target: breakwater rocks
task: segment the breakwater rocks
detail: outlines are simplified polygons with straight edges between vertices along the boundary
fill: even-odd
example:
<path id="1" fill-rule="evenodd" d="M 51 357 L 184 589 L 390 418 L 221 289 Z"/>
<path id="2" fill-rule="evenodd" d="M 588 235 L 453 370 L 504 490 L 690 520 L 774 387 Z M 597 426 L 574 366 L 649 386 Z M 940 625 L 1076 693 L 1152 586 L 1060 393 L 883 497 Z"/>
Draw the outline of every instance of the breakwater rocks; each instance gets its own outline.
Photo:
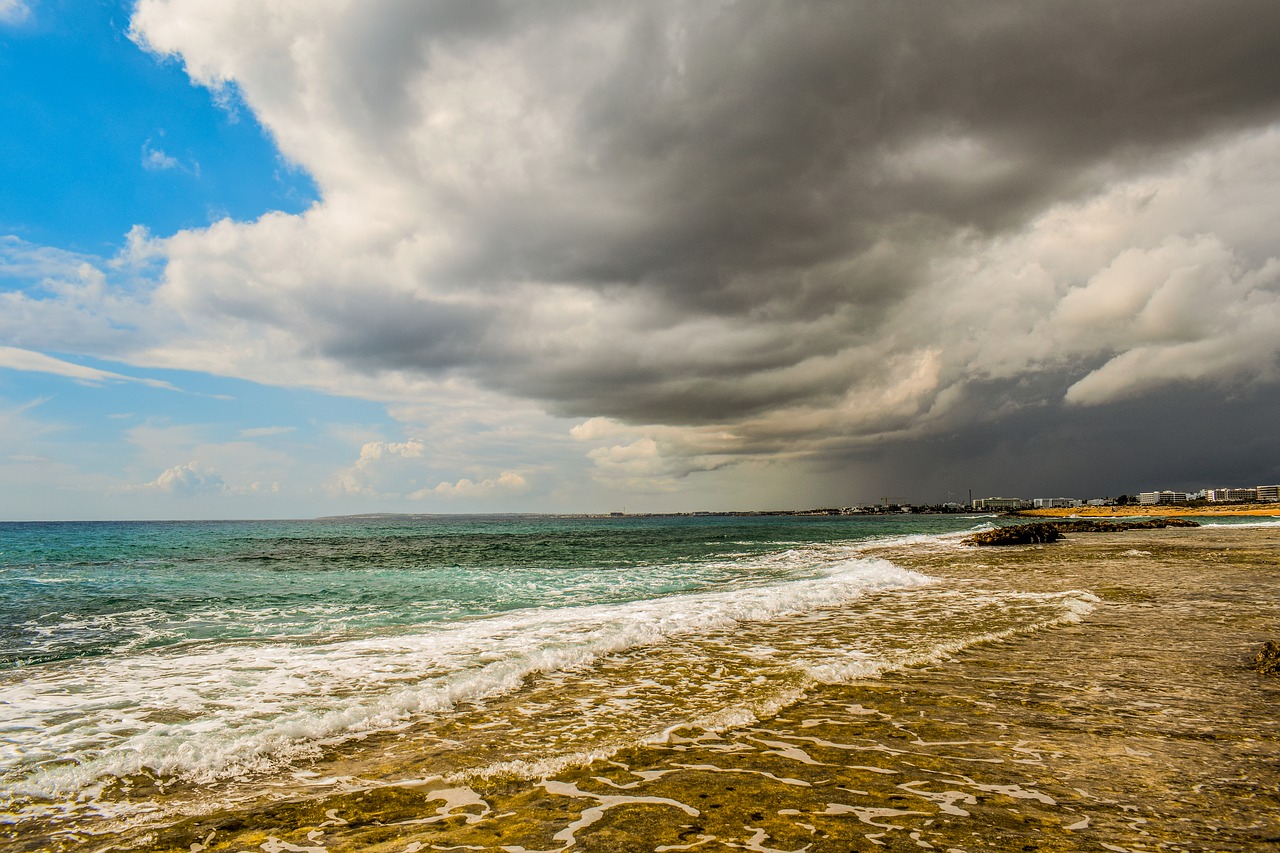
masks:
<path id="1" fill-rule="evenodd" d="M 1159 529 L 1169 527 L 1199 527 L 1199 522 L 1178 518 L 1158 518 L 1136 522 L 1106 522 L 1086 519 L 1056 522 L 1040 522 L 999 527 L 977 533 L 965 540 L 966 544 L 983 546 L 1041 544 L 1058 541 L 1065 533 L 1094 532 L 1108 533 L 1129 530 Z"/>

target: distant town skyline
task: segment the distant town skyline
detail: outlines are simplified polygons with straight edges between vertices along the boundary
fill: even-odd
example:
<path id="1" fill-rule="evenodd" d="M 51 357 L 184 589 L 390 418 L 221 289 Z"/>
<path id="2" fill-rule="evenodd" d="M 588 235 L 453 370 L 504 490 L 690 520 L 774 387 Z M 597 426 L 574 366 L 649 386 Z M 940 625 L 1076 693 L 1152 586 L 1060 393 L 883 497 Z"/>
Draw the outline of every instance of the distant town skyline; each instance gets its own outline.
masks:
<path id="1" fill-rule="evenodd" d="M 309 5 L 275 0 L 0 0 L 0 519 L 309 517 L 361 513 L 678 511 L 961 501 L 968 494 L 1102 495 L 1280 480 L 1280 86 L 1280 4 L 1223 0 L 1154 4 L 977 2 L 920 9 L 909 4 L 705 2 L 510 4 L 482 0 Z"/>

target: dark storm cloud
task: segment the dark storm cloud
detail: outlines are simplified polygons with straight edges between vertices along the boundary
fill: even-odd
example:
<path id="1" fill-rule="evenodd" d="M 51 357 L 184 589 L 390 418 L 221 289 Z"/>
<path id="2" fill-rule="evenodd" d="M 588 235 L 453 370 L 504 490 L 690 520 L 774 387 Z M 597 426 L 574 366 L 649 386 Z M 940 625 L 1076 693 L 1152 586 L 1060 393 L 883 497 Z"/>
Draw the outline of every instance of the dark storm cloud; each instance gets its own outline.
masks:
<path id="1" fill-rule="evenodd" d="M 1280 482 L 1280 448 L 1272 432 L 1258 427 L 1280 417 L 1280 401 L 1272 391 L 1226 397 L 1216 387 L 1182 384 L 1102 409 L 1082 409 L 1052 404 L 1021 409 L 997 419 L 980 418 L 926 439 L 885 443 L 827 457 L 824 468 L 812 471 L 816 490 L 831 502 L 874 502 L 884 495 L 898 501 L 937 503 L 976 496 L 1107 498 L 1157 489 L 1196 491 L 1203 488 L 1244 487 Z"/>
<path id="2" fill-rule="evenodd" d="M 545 280 L 659 286 L 679 309 L 750 313 L 770 305 L 785 314 L 806 314 L 848 301 L 871 308 L 917 276 L 830 275 L 825 265 L 854 259 L 876 240 L 915 246 L 964 227 L 989 231 L 1016 226 L 1051 202 L 1082 193 L 1127 170 L 1142 169 L 1208 135 L 1270 121 L 1280 108 L 1280 89 L 1273 84 L 1280 8 L 1238 3 L 1126 4 L 1076 2 L 1051 4 L 733 4 L 714 17 L 702 16 L 676 39 L 658 14 L 634 22 L 621 54 L 582 98 L 573 129 L 579 159 L 567 176 L 590 192 L 564 194 L 573 206 L 563 207 L 556 187 L 535 186 L 522 211 L 518 196 L 473 253 L 475 276 L 518 270 Z M 628 215 L 615 221 L 579 206 L 585 194 L 622 207 Z"/>
<path id="3" fill-rule="evenodd" d="M 860 452 L 871 440 L 894 450 L 980 422 L 983 436 L 1045 426 L 1022 412 L 1059 411 L 1098 431 L 1126 399 L 1190 380 L 1207 388 L 1274 387 L 1280 322 L 1280 268 L 1274 262 L 1278 145 L 1271 130 L 1280 114 L 1280 4 L 1265 2 L 702 3 L 386 3 L 262 20 L 248 1 L 205 10 L 205 28 L 177 27 L 169 6 L 142 2 L 134 28 L 158 50 L 181 53 L 195 77 L 211 85 L 234 79 L 287 154 L 315 174 L 325 200 L 308 214 L 175 236 L 164 298 L 190 318 L 256 321 L 291 339 L 300 359 L 317 355 L 360 372 L 468 380 L 570 416 L 609 418 L 623 426 L 589 432 L 673 458 L 745 458 L 803 448 L 825 456 Z M 624 426 L 663 428 L 660 442 Z"/>

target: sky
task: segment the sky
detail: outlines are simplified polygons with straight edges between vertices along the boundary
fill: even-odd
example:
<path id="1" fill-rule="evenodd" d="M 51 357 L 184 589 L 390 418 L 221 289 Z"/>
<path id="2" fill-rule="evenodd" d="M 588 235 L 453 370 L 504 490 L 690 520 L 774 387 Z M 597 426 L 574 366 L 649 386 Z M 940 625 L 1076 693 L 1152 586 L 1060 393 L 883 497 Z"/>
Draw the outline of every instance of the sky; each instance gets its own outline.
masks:
<path id="1" fill-rule="evenodd" d="M 1147 490 L 1275 484 L 1280 478 L 1280 5 L 1266 0 L 921 4 L 677 0 L 527 3 L 492 0 L 0 0 L 0 519 L 275 518 L 374 512 L 585 512 L 779 509 L 1005 496 L 1098 498 Z"/>

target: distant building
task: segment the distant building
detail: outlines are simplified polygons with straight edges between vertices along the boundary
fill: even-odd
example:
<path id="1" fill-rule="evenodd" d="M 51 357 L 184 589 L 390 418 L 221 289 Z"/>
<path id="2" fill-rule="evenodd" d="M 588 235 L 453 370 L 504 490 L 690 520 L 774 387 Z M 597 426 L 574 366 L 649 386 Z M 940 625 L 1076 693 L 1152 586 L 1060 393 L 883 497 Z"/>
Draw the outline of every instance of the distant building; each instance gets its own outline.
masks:
<path id="1" fill-rule="evenodd" d="M 1139 496 L 1139 504 L 1143 506 L 1169 504 L 1183 504 L 1187 503 L 1188 498 L 1186 493 L 1170 491 L 1162 491 L 1142 492 Z"/>
<path id="2" fill-rule="evenodd" d="M 990 497 L 986 498 L 975 499 L 973 503 L 973 508 L 979 510 L 1009 510 L 1026 508 L 1030 506 L 1030 502 L 1020 498 Z"/>
<path id="3" fill-rule="evenodd" d="M 1205 497 L 1208 501 L 1221 503 L 1234 502 L 1253 502 L 1258 500 L 1258 488 L 1221 488 L 1205 490 Z"/>
<path id="4" fill-rule="evenodd" d="M 1115 503 L 1107 499 L 1091 499 L 1086 502 L 1086 504 L 1091 507 L 1099 507 L 1111 505 Z"/>
<path id="5" fill-rule="evenodd" d="M 1256 500 L 1260 502 L 1280 502 L 1280 485 L 1272 485 L 1268 486 L 1259 486 L 1255 488 Z"/>
<path id="6" fill-rule="evenodd" d="M 1081 501 L 1077 499 L 1060 498 L 1039 498 L 1033 499 L 1033 506 L 1038 509 L 1047 508 L 1069 508 L 1081 506 Z"/>

